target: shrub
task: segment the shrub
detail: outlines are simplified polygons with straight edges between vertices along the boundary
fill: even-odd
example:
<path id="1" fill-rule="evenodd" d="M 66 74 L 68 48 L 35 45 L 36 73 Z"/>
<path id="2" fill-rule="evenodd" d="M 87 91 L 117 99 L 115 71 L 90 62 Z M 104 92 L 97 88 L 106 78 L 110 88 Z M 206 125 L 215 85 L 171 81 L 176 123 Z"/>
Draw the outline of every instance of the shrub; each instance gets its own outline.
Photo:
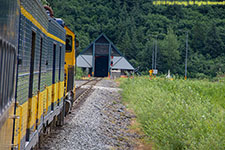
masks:
<path id="1" fill-rule="evenodd" d="M 85 75 L 81 68 L 77 67 L 76 68 L 76 74 L 75 79 L 81 79 L 81 77 L 85 76 Z"/>

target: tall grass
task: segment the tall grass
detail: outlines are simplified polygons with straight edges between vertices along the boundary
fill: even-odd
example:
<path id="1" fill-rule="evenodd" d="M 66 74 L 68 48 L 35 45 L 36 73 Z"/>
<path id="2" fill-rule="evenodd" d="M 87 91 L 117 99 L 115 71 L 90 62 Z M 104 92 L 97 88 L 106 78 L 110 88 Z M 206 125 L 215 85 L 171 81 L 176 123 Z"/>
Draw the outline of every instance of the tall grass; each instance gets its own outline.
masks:
<path id="1" fill-rule="evenodd" d="M 120 79 L 123 90 L 122 96 L 124 101 L 128 103 L 128 107 L 133 108 L 137 116 L 138 121 L 141 123 L 143 130 L 149 138 L 154 144 L 156 149 L 171 149 L 180 150 L 184 149 L 203 150 L 219 150 L 225 148 L 225 118 L 224 113 L 225 103 L 225 82 L 211 82 L 204 80 L 174 80 L 172 81 L 161 78 L 152 80 L 143 77 L 133 79 Z"/>

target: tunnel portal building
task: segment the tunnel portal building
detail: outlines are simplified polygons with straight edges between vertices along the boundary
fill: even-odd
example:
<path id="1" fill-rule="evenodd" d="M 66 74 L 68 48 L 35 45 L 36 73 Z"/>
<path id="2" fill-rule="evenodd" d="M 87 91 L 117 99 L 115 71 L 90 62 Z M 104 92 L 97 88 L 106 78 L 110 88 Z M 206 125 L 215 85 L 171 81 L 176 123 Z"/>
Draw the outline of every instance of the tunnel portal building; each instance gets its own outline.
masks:
<path id="1" fill-rule="evenodd" d="M 108 38 L 105 34 L 102 34 L 96 39 L 85 49 L 77 56 L 77 67 L 86 68 L 88 68 L 91 75 L 95 77 L 106 77 L 112 75 L 113 72 L 118 72 L 122 73 L 125 71 L 133 71 L 134 69 L 133 67 L 122 54 L 116 47 Z"/>

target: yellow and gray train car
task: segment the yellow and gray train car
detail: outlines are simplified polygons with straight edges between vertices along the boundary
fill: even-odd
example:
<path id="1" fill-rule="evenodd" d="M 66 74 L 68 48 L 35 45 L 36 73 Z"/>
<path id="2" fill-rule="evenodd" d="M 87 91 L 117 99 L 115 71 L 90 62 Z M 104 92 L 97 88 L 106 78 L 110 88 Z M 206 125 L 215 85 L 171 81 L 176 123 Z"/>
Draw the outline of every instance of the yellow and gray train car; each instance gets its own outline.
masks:
<path id="1" fill-rule="evenodd" d="M 14 114 L 15 108 L 15 89 L 16 65 L 17 58 L 18 40 L 19 18 L 19 2 L 14 0 L 0 0 L 0 150 L 6 150 L 11 148 L 13 132 L 13 124 L 16 117 Z"/>
<path id="2" fill-rule="evenodd" d="M 15 149 L 23 150 L 26 149 L 32 149 L 38 142 L 40 133 L 46 131 L 51 124 L 57 124 L 62 125 L 65 114 L 71 106 L 75 92 L 74 83 L 75 53 L 75 34 L 69 28 L 65 26 L 63 20 L 54 18 L 52 10 L 47 6 L 43 7 L 39 0 L 0 0 L 2 9 L 5 13 L 0 14 L 0 72 L 0 150 Z"/>

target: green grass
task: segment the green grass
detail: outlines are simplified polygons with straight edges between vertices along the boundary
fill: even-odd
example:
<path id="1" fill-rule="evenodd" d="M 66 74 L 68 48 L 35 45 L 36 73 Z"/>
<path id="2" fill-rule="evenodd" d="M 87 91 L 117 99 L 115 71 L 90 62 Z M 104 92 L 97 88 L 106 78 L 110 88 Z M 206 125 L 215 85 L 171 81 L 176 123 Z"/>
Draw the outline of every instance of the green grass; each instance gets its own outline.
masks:
<path id="1" fill-rule="evenodd" d="M 173 81 L 161 78 L 150 80 L 146 77 L 138 77 L 133 80 L 131 79 L 120 79 L 121 85 L 123 89 L 122 95 L 125 102 L 128 103 L 128 107 L 132 108 L 135 112 L 144 132 L 154 144 L 156 149 L 173 149 L 178 150 L 187 149 L 196 150 L 219 150 L 225 148 L 225 118 L 224 113 L 225 103 L 225 84 L 224 80 L 213 82 L 206 80 L 189 80 L 185 81 L 180 79 Z"/>

